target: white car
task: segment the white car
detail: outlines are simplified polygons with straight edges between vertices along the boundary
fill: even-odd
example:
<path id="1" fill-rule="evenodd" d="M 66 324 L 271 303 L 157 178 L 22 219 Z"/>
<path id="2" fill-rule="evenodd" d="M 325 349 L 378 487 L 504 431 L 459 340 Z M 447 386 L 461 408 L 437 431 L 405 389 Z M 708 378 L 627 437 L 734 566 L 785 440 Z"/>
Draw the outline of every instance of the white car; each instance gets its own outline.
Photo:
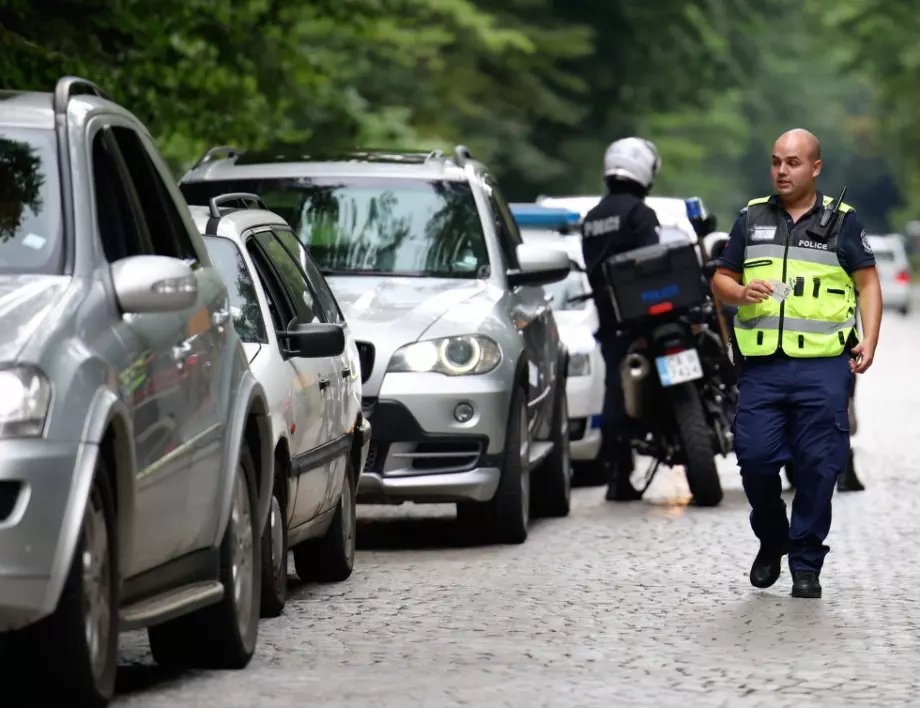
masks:
<path id="1" fill-rule="evenodd" d="M 267 395 L 270 412 L 275 467 L 271 512 L 262 541 L 262 616 L 278 616 L 286 603 L 289 547 L 292 551 L 299 578 L 341 582 L 350 576 L 354 565 L 356 524 L 356 487 L 370 447 L 370 426 L 361 413 L 362 371 L 358 348 L 327 283 L 282 217 L 263 209 L 221 209 L 221 203 L 259 200 L 255 195 L 230 194 L 212 199 L 209 207 L 190 206 L 191 215 L 206 244 L 211 261 L 228 286 L 231 317 L 252 370 Z"/>
<path id="2" fill-rule="evenodd" d="M 568 276 L 564 280 L 542 287 L 552 298 L 551 304 L 562 341 L 569 352 L 569 368 L 566 391 L 569 422 L 570 452 L 574 470 L 574 479 L 582 484 L 600 484 L 606 481 L 605 466 L 601 457 L 601 418 L 604 397 L 606 369 L 599 345 L 594 335 L 599 326 L 596 308 L 593 298 L 572 303 L 568 300 L 591 292 L 581 248 L 581 238 L 578 234 L 564 235 L 551 229 L 529 227 L 526 219 L 520 219 L 520 211 L 512 204 L 512 211 L 519 222 L 524 243 L 564 251 L 574 265 Z"/>
<path id="3" fill-rule="evenodd" d="M 898 309 L 900 313 L 905 315 L 909 313 L 911 302 L 911 285 L 910 264 L 907 256 L 902 237 L 896 234 L 882 236 L 870 234 L 867 238 L 876 258 L 877 268 L 881 286 L 883 303 L 886 308 Z"/>

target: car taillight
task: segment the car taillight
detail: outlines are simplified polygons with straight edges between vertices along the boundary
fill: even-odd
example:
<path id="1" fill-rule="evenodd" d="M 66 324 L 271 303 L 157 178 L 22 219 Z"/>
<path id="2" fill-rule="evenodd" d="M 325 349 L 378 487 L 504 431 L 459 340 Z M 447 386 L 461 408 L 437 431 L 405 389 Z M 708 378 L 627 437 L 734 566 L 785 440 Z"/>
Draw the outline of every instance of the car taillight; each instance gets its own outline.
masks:
<path id="1" fill-rule="evenodd" d="M 896 282 L 900 284 L 910 284 L 911 280 L 910 275 L 907 271 L 900 271 L 896 277 Z"/>

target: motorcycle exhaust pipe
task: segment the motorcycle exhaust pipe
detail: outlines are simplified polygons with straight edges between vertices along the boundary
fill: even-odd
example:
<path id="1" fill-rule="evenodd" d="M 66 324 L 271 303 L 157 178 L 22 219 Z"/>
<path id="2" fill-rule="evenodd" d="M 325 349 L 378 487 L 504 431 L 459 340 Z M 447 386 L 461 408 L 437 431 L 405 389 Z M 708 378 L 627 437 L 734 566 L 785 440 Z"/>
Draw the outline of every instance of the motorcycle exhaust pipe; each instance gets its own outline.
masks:
<path id="1" fill-rule="evenodd" d="M 645 380 L 651 371 L 651 364 L 645 356 L 635 352 L 626 356 L 621 366 L 621 382 L 623 390 L 625 408 L 629 417 L 637 420 L 641 419 L 643 411 L 643 393 Z"/>

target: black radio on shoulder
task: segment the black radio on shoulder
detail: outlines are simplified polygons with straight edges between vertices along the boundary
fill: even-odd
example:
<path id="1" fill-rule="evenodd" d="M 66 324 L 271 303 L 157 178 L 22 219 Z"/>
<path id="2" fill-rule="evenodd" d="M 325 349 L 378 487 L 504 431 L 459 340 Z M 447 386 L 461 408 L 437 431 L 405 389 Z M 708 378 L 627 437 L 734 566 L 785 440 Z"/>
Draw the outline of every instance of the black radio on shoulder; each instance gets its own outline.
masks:
<path id="1" fill-rule="evenodd" d="M 834 225 L 835 219 L 847 190 L 845 185 L 840 196 L 834 201 L 825 206 L 818 224 L 807 229 L 807 234 L 815 239 L 824 242 L 828 240 L 830 232 Z"/>
<path id="2" fill-rule="evenodd" d="M 680 313 L 705 304 L 708 295 L 707 282 L 697 256 L 696 248 L 689 240 L 657 244 L 636 249 L 612 256 L 604 261 L 603 270 L 609 295 L 619 322 L 628 325 L 668 313 Z"/>

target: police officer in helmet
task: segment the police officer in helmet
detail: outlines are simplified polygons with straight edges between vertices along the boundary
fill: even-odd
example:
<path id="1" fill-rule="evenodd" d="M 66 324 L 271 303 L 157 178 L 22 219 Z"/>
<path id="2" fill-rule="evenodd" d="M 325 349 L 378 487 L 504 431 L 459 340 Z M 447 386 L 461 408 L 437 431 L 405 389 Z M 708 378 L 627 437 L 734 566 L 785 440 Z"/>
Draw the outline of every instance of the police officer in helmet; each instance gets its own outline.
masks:
<path id="1" fill-rule="evenodd" d="M 616 315 L 608 296 L 601 263 L 611 256 L 641 247 L 658 244 L 660 227 L 656 213 L 644 203 L 661 166 L 659 153 L 652 142 L 635 136 L 614 141 L 607 149 L 604 158 L 604 175 L 607 193 L 595 207 L 586 214 L 582 226 L 582 249 L 599 317 L 598 339 L 606 365 L 606 389 L 602 418 L 603 447 L 609 471 L 607 499 L 613 501 L 630 501 L 640 499 L 642 494 L 631 485 L 630 476 L 634 469 L 630 421 L 626 414 L 620 377 L 620 365 L 627 353 L 630 342 L 626 334 L 618 332 Z"/>
<path id="2" fill-rule="evenodd" d="M 734 428 L 735 446 L 744 489 L 752 509 L 749 523 L 761 546 L 750 571 L 750 582 L 759 589 L 772 586 L 780 574 L 783 555 L 788 554 L 793 597 L 816 598 L 823 594 L 819 578 L 829 548 L 824 543 L 831 525 L 831 502 L 838 476 L 844 471 L 850 447 L 848 405 L 855 377 L 871 367 L 879 335 L 883 305 L 873 252 L 852 207 L 830 197 L 817 192 L 815 183 L 822 166 L 819 141 L 810 132 L 799 129 L 782 134 L 773 147 L 771 173 L 776 193 L 750 201 L 734 225 L 712 284 L 722 301 L 739 307 L 733 327 L 743 362 Z M 789 461 L 794 464 L 797 484 L 790 518 L 781 495 L 780 468 Z M 856 329 L 857 309 L 864 328 L 861 342 Z"/>

